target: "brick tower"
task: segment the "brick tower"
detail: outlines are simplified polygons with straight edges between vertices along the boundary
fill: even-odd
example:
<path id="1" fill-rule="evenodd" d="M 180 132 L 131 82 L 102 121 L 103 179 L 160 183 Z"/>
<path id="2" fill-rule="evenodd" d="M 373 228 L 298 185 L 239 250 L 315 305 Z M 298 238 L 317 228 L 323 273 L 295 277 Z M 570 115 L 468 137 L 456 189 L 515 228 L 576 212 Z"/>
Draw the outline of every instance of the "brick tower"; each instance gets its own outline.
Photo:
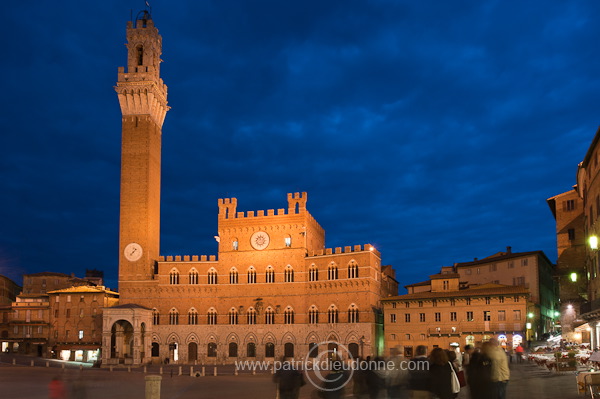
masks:
<path id="1" fill-rule="evenodd" d="M 141 11 L 134 21 L 128 21 L 126 33 L 128 54 L 127 71 L 121 66 L 118 71 L 118 80 L 116 88 L 122 113 L 122 146 L 119 251 L 119 279 L 121 295 L 126 297 L 131 288 L 152 280 L 155 264 L 159 257 L 160 223 L 161 138 L 162 127 L 166 113 L 169 109 L 167 105 L 167 88 L 160 77 L 160 57 L 162 50 L 162 39 L 148 11 Z"/>

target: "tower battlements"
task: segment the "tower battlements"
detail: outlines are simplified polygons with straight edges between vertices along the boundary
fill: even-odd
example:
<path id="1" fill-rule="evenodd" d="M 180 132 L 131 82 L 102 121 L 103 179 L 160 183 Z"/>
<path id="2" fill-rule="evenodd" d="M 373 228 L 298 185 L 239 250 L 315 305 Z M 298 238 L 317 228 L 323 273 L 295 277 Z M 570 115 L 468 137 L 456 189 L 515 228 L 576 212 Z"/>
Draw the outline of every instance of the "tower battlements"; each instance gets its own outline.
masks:
<path id="1" fill-rule="evenodd" d="M 297 193 L 287 193 L 288 204 L 288 208 L 287 210 L 283 208 L 262 210 L 243 212 L 237 212 L 237 198 L 226 198 L 218 200 L 219 212 L 219 219 L 238 219 L 271 216 L 279 216 L 300 214 L 306 212 L 307 192 Z"/>
<path id="2" fill-rule="evenodd" d="M 307 256 L 310 257 L 315 257 L 331 255 L 351 253 L 364 252 L 371 252 L 378 257 L 381 258 L 380 252 L 375 249 L 371 244 L 363 244 L 365 245 L 344 246 L 346 247 L 327 248 L 309 252 Z"/>

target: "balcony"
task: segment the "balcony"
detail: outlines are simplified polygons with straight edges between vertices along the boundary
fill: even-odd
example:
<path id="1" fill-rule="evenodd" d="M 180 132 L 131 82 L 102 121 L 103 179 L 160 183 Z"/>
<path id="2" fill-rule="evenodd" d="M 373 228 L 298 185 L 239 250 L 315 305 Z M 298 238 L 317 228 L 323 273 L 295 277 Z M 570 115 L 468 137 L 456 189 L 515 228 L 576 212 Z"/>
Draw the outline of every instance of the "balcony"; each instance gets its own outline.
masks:
<path id="1" fill-rule="evenodd" d="M 428 328 L 427 331 L 428 336 L 460 336 L 461 334 L 484 333 L 503 333 L 522 332 L 524 329 L 524 323 L 518 322 L 462 322 L 454 328 L 445 326 Z"/>

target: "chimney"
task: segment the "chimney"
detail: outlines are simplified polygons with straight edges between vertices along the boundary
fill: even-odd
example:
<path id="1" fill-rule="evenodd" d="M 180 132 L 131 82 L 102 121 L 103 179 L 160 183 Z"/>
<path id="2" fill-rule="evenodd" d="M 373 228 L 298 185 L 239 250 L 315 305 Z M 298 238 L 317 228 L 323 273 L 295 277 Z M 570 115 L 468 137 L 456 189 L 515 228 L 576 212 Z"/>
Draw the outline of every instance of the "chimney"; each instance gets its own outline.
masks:
<path id="1" fill-rule="evenodd" d="M 507 246 L 506 248 L 506 252 L 507 254 L 511 254 L 512 252 L 512 248 L 511 246 Z"/>

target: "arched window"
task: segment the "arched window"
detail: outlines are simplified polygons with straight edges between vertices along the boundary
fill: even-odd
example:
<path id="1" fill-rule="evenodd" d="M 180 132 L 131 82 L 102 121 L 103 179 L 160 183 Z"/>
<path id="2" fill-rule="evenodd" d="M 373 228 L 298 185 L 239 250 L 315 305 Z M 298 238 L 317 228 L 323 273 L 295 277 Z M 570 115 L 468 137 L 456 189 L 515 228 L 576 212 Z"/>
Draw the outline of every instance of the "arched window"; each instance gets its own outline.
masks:
<path id="1" fill-rule="evenodd" d="M 247 275 L 248 284 L 252 284 L 256 283 L 256 271 L 252 265 L 248 270 Z"/>
<path id="2" fill-rule="evenodd" d="M 213 342 L 209 342 L 207 346 L 207 357 L 217 357 L 217 344 Z"/>
<path id="3" fill-rule="evenodd" d="M 285 244 L 285 246 L 289 248 L 290 246 L 291 248 L 292 240 L 290 235 L 287 235 L 284 240 Z"/>
<path id="4" fill-rule="evenodd" d="M 284 278 L 285 282 L 294 282 L 294 273 L 293 268 L 289 265 L 287 265 L 284 271 Z"/>
<path id="5" fill-rule="evenodd" d="M 197 311 L 193 308 L 189 310 L 188 315 L 188 324 L 191 325 L 197 325 L 198 323 L 198 315 Z"/>
<path id="6" fill-rule="evenodd" d="M 199 278 L 198 280 L 199 275 L 197 271 L 195 269 L 191 269 L 189 273 L 189 284 L 198 284 L 199 282 Z"/>
<path id="7" fill-rule="evenodd" d="M 275 281 L 275 272 L 272 266 L 268 266 L 266 270 L 266 282 L 269 283 L 274 283 Z"/>
<path id="8" fill-rule="evenodd" d="M 172 308 L 169 313 L 169 324 L 172 325 L 178 325 L 179 323 L 179 312 L 174 308 Z"/>
<path id="9" fill-rule="evenodd" d="M 238 313 L 237 309 L 233 308 L 232 307 L 229 311 L 228 315 L 229 317 L 229 324 L 233 325 L 237 325 L 238 323 Z"/>
<path id="10" fill-rule="evenodd" d="M 292 308 L 288 306 L 285 310 L 284 313 L 284 323 L 287 324 L 294 324 L 294 312 Z"/>
<path id="11" fill-rule="evenodd" d="M 170 284 L 173 285 L 179 284 L 179 272 L 175 269 L 171 271 L 169 277 L 170 275 Z"/>
<path id="12" fill-rule="evenodd" d="M 237 238 L 234 238 L 232 242 L 232 249 L 235 251 L 237 251 L 239 247 L 239 242 Z"/>
<path id="13" fill-rule="evenodd" d="M 250 307 L 247 312 L 247 324 L 252 325 L 256 324 L 256 312 L 254 308 L 252 307 Z"/>
<path id="14" fill-rule="evenodd" d="M 238 355 L 238 347 L 237 343 L 233 342 L 230 342 L 229 345 L 229 357 L 237 357 Z"/>
<path id="15" fill-rule="evenodd" d="M 328 323 L 332 324 L 337 323 L 338 323 L 338 309 L 333 305 L 331 305 L 328 310 Z"/>
<path id="16" fill-rule="evenodd" d="M 270 342 L 269 342 L 265 344 L 265 357 L 270 358 L 276 357 L 275 356 L 275 347 L 274 343 Z"/>
<path id="17" fill-rule="evenodd" d="M 217 271 L 213 268 L 211 268 L 208 272 L 208 284 L 217 284 Z"/>
<path id="18" fill-rule="evenodd" d="M 207 324 L 212 325 L 216 325 L 217 323 L 217 313 L 215 309 L 214 308 L 210 308 L 207 314 Z"/>
<path id="19" fill-rule="evenodd" d="M 329 265 L 328 270 L 328 279 L 331 280 L 337 280 L 338 278 L 338 271 L 337 264 L 336 266 L 333 262 Z"/>
<path id="20" fill-rule="evenodd" d="M 353 304 L 349 307 L 348 312 L 348 322 L 351 323 L 358 323 L 359 321 L 359 312 L 357 307 Z"/>
<path id="21" fill-rule="evenodd" d="M 155 307 L 153 310 L 153 325 L 159 325 L 160 323 L 160 316 L 159 312 Z"/>
<path id="22" fill-rule="evenodd" d="M 274 324 L 275 314 L 274 310 L 270 307 L 266 309 L 265 314 L 265 324 Z"/>
<path id="23" fill-rule="evenodd" d="M 230 284 L 238 284 L 238 273 L 237 269 L 233 268 L 230 271 L 229 275 L 230 279 Z"/>
<path id="24" fill-rule="evenodd" d="M 312 264 L 309 269 L 309 281 L 318 281 L 318 268 L 316 265 Z"/>
<path id="25" fill-rule="evenodd" d="M 313 304 L 309 310 L 309 323 L 312 324 L 318 324 L 318 317 L 319 313 L 317 308 L 316 308 Z"/>
<path id="26" fill-rule="evenodd" d="M 288 342 L 284 344 L 284 357 L 288 357 L 293 358 L 294 356 L 294 344 L 290 342 Z"/>
<path id="27" fill-rule="evenodd" d="M 351 261 L 348 266 L 348 278 L 358 278 L 358 274 L 359 270 L 358 265 L 355 261 Z"/>
<path id="28" fill-rule="evenodd" d="M 247 357 L 251 357 L 252 358 L 256 357 L 256 344 L 252 342 L 251 342 L 247 344 Z"/>

